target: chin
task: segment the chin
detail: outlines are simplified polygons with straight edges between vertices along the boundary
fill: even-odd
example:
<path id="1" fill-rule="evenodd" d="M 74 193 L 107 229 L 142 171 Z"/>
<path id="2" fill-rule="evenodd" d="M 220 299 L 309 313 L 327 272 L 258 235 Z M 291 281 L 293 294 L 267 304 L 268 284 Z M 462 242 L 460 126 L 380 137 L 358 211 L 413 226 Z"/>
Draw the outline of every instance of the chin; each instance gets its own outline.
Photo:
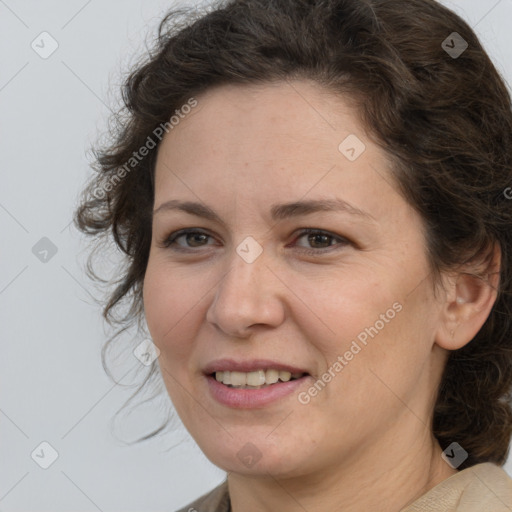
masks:
<path id="1" fill-rule="evenodd" d="M 219 445 L 211 445 L 211 437 L 207 446 L 199 444 L 201 449 L 205 455 L 211 462 L 222 470 L 248 476 L 275 477 L 285 478 L 297 476 L 304 474 L 305 464 L 313 454 L 309 454 L 287 445 L 278 440 L 268 441 L 268 432 L 260 437 L 256 435 L 247 435 L 242 438 L 231 438 L 227 444 Z"/>

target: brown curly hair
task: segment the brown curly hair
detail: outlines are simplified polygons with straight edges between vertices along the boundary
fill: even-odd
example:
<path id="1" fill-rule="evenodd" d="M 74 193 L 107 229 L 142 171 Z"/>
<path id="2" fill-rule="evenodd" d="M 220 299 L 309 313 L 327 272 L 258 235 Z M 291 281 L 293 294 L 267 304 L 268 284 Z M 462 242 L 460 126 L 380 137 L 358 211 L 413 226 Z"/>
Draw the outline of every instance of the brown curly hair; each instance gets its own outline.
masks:
<path id="1" fill-rule="evenodd" d="M 230 83 L 246 84 L 309 78 L 329 90 L 352 98 L 373 140 L 390 155 L 394 164 L 394 177 L 404 197 L 421 215 L 427 232 L 427 251 L 434 276 L 476 259 L 484 259 L 496 244 L 502 252 L 498 298 L 485 324 L 472 341 L 449 355 L 434 410 L 432 429 L 442 448 L 456 440 L 470 455 L 460 469 L 482 462 L 505 463 L 512 434 L 512 193 L 512 143 L 511 97 L 503 80 L 470 27 L 458 15 L 432 0 L 230 0 L 213 4 L 205 11 L 173 10 L 162 20 L 151 55 L 137 65 L 124 83 L 122 117 L 112 132 L 112 141 L 95 151 L 97 172 L 90 183 L 76 212 L 75 223 L 84 234 L 110 236 L 127 257 L 119 278 L 103 309 L 105 319 L 123 330 L 143 317 L 142 288 L 151 240 L 156 150 L 151 151 L 126 172 L 126 164 L 161 124 L 190 99 L 214 86 Z M 139 391 L 157 369 L 155 362 Z M 121 315 L 114 314 L 123 304 L 128 306 Z M 460 55 L 450 51 L 458 41 Z M 146 439 L 161 431 L 164 426 L 141 439 Z"/>

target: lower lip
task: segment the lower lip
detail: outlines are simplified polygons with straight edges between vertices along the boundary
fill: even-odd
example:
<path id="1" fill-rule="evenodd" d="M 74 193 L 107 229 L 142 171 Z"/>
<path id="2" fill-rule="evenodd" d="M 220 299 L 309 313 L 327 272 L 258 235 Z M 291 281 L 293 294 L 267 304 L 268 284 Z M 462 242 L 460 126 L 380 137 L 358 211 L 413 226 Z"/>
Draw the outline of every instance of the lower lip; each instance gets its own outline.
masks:
<path id="1" fill-rule="evenodd" d="M 254 408 L 261 408 L 284 397 L 296 392 L 301 387 L 310 376 L 306 376 L 286 382 L 279 382 L 263 388 L 255 389 L 249 389 L 231 388 L 219 382 L 212 376 L 206 376 L 210 392 L 214 399 L 226 406 L 233 408 L 247 409 Z"/>

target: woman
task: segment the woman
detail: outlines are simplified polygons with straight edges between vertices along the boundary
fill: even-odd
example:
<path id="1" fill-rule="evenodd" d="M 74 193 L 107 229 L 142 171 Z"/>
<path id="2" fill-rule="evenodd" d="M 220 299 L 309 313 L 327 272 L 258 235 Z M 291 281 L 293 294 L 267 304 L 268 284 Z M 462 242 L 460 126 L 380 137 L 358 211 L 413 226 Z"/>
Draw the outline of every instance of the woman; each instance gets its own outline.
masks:
<path id="1" fill-rule="evenodd" d="M 144 318 L 159 355 L 152 368 L 161 375 L 177 413 L 206 456 L 229 474 L 223 484 L 182 510 L 250 512 L 257 511 L 511 511 L 512 482 L 503 469 L 512 435 L 512 264 L 512 203 L 507 192 L 512 182 L 512 111 L 507 88 L 468 24 L 434 0 L 230 0 L 194 20 L 173 12 L 161 23 L 159 43 L 147 62 L 135 69 L 124 87 L 127 118 L 111 145 L 98 153 L 99 170 L 76 214 L 79 228 L 90 234 L 111 233 L 128 258 L 119 283 L 104 309 L 107 319 L 123 302 L 131 306 L 121 325 Z"/>

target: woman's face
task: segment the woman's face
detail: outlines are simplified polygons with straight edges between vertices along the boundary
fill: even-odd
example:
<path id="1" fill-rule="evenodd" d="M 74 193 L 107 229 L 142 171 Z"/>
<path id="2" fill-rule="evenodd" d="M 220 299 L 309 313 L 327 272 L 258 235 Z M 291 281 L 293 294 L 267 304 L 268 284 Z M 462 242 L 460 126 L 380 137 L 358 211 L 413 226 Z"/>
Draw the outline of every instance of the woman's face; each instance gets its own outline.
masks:
<path id="1" fill-rule="evenodd" d="M 429 419 L 446 352 L 435 344 L 441 307 L 434 297 L 420 217 L 395 190 L 385 153 L 371 142 L 348 103 L 307 81 L 260 86 L 222 86 L 196 98 L 199 104 L 167 134 L 160 145 L 156 169 L 153 238 L 144 284 L 144 305 L 149 332 L 160 351 L 159 362 L 169 395 L 186 428 L 212 462 L 228 471 L 247 474 L 298 475 L 363 459 L 388 458 L 429 435 Z M 173 243 L 171 234 L 184 229 L 198 233 L 178 236 Z M 269 384 L 279 377 L 286 381 L 291 373 L 300 379 Z M 260 388 L 230 387 L 229 382 L 238 386 L 265 384 Z"/>

